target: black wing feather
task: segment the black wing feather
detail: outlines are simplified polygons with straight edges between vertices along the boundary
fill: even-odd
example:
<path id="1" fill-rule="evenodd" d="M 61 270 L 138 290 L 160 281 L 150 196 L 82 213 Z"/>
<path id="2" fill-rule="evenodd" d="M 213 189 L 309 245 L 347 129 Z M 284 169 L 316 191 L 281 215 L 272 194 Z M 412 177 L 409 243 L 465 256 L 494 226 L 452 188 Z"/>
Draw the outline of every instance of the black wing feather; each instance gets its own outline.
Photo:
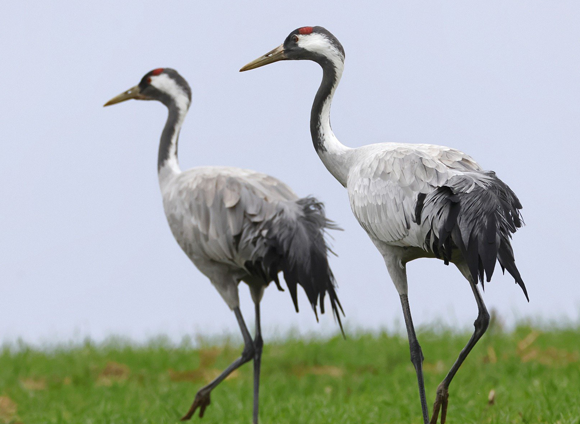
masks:
<path id="1" fill-rule="evenodd" d="M 445 185 L 438 188 L 424 197 L 418 198 L 416 209 L 416 219 L 418 223 L 423 222 L 431 226 L 426 242 L 426 247 L 447 264 L 451 258 L 453 248 L 458 248 L 464 257 L 474 281 L 487 282 L 491 280 L 497 259 L 503 271 L 507 270 L 514 278 L 529 301 L 527 290 L 515 263 L 511 241 L 512 234 L 524 224 L 520 212 L 522 206 L 515 193 L 492 172 L 481 172 L 452 177 Z"/>
<path id="2" fill-rule="evenodd" d="M 298 217 L 291 217 L 281 213 L 278 219 L 272 220 L 272 225 L 267 230 L 267 236 L 257 243 L 262 242 L 266 244 L 266 253 L 261 261 L 246 264 L 246 268 L 251 271 L 257 268 L 262 268 L 262 274 L 267 275 L 267 282 L 276 281 L 278 272 L 282 271 L 297 313 L 298 309 L 297 285 L 302 286 L 318 320 L 317 306 L 323 315 L 324 311 L 324 302 L 326 295 L 328 295 L 333 313 L 344 335 L 340 314 L 344 312 L 336 292 L 336 284 L 334 276 L 328 262 L 328 254 L 330 250 L 325 239 L 325 229 L 340 229 L 334 223 L 326 218 L 323 204 L 313 197 L 307 197 L 294 201 L 299 209 Z"/>

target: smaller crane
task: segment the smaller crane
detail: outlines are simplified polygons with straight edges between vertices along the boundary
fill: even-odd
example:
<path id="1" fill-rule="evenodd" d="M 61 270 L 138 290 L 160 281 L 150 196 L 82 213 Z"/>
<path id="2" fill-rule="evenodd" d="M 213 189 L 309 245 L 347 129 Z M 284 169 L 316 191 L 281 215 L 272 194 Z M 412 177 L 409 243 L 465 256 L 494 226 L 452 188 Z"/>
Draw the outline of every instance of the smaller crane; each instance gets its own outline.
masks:
<path id="1" fill-rule="evenodd" d="M 157 100 L 168 108 L 168 118 L 161 136 L 158 159 L 158 174 L 165 213 L 172 232 L 179 245 L 194 264 L 211 282 L 236 316 L 245 344 L 242 354 L 214 380 L 199 390 L 189 410 L 181 421 L 189 420 L 199 407 L 200 419 L 210 403 L 210 392 L 232 372 L 245 363 L 254 360 L 254 390 L 253 423 L 258 424 L 260 371 L 263 342 L 261 331 L 260 302 L 266 287 L 273 281 L 282 292 L 277 273 L 282 272 L 296 310 L 298 313 L 297 284 L 302 286 L 317 317 L 317 305 L 324 314 L 324 297 L 328 295 L 333 313 L 343 331 L 339 313 L 343 311 L 335 290 L 335 280 L 327 259 L 329 250 L 324 237 L 325 229 L 339 229 L 334 223 L 326 218 L 322 203 L 312 197 L 300 198 L 285 184 L 271 176 L 253 171 L 231 167 L 198 167 L 182 172 L 179 166 L 177 149 L 180 130 L 191 103 L 191 89 L 186 80 L 175 70 L 168 68 L 158 68 L 147 73 L 138 85 L 109 100 L 104 107 L 131 99 L 142 100 Z M 248 284 L 255 307 L 255 334 L 252 340 L 239 308 L 238 284 L 242 281 Z"/>

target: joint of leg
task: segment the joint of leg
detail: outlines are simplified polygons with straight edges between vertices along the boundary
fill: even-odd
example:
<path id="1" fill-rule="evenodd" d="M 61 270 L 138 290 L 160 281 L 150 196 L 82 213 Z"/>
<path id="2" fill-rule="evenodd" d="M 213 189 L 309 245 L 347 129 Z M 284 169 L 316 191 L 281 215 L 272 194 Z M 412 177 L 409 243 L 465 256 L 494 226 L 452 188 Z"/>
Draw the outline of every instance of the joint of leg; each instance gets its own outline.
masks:
<path id="1" fill-rule="evenodd" d="M 254 343 L 256 354 L 261 354 L 261 353 L 263 349 L 263 345 L 264 345 L 262 337 L 260 335 L 255 338 Z"/>
<path id="2" fill-rule="evenodd" d="M 438 397 L 440 397 L 444 398 L 448 397 L 448 390 L 449 384 L 445 379 L 444 381 L 440 383 L 438 387 L 436 392 Z"/>
<path id="3" fill-rule="evenodd" d="M 481 311 L 480 312 L 477 318 L 474 323 L 474 325 L 476 333 L 483 334 L 487 329 L 489 325 L 490 321 L 490 316 L 488 312 L 485 309 Z"/>
<path id="4" fill-rule="evenodd" d="M 207 396 L 211 393 L 211 388 L 209 388 L 206 386 L 198 390 L 198 391 L 196 394 L 196 400 L 199 399 L 201 399 Z"/>
<path id="5" fill-rule="evenodd" d="M 246 344 L 243 351 L 241 355 L 242 360 L 245 362 L 249 361 L 254 358 L 255 353 L 256 349 L 255 348 L 254 343 L 250 343 Z"/>
<path id="6" fill-rule="evenodd" d="M 423 363 L 424 359 L 421 347 L 417 341 L 411 343 L 411 361 L 415 366 L 416 367 L 421 364 Z"/>

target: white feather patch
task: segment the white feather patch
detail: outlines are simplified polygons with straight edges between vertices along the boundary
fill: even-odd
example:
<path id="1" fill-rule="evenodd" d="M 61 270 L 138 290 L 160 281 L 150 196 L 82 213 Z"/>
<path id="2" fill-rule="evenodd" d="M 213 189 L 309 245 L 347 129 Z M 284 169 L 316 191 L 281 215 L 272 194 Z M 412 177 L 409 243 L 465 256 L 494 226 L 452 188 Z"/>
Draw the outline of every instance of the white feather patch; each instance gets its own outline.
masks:
<path id="1" fill-rule="evenodd" d="M 173 173 L 177 173 L 181 172 L 178 162 L 177 153 L 177 140 L 179 135 L 179 131 L 188 110 L 190 103 L 187 93 L 171 78 L 166 74 L 159 74 L 161 75 L 151 77 L 150 85 L 167 94 L 174 99 L 176 106 L 179 111 L 179 122 L 177 123 L 175 131 L 171 141 L 169 152 L 169 156 L 166 162 L 166 166 L 169 166 Z"/>
<path id="2" fill-rule="evenodd" d="M 189 98 L 186 92 L 171 78 L 167 74 L 163 74 L 163 73 L 157 76 L 152 76 L 150 84 L 159 90 L 167 94 L 172 97 L 175 101 L 177 106 L 181 113 L 187 112 L 190 103 Z"/>
<path id="3" fill-rule="evenodd" d="M 324 56 L 331 60 L 337 69 L 342 69 L 344 61 L 344 58 L 340 51 L 334 46 L 326 36 L 320 33 L 314 33 L 307 35 L 300 35 L 297 43 L 298 47 Z"/>

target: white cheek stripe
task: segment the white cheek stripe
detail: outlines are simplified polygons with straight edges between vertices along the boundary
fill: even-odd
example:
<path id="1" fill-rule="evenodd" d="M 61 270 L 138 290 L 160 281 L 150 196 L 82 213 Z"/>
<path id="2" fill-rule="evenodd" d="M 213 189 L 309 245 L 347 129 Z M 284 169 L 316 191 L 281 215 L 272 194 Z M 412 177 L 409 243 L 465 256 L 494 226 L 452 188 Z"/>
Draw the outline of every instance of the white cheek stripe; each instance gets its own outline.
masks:
<path id="1" fill-rule="evenodd" d="M 165 163 L 171 170 L 174 173 L 179 173 L 181 172 L 178 161 L 177 150 L 177 142 L 179 135 L 180 129 L 187 113 L 190 103 L 189 98 L 183 89 L 171 78 L 165 74 L 160 74 L 162 75 L 151 77 L 150 84 L 159 90 L 167 94 L 174 99 L 177 108 L 179 112 L 179 118 L 174 131 L 169 148 L 168 157 Z"/>
<path id="2" fill-rule="evenodd" d="M 150 85 L 167 94 L 172 97 L 175 101 L 177 106 L 181 112 L 188 110 L 190 101 L 187 95 L 181 87 L 171 78 L 165 74 L 161 74 L 158 76 L 152 76 Z"/>
<path id="3" fill-rule="evenodd" d="M 320 138 L 325 141 L 325 146 L 330 153 L 335 153 L 336 149 L 342 151 L 336 138 L 331 128 L 330 121 L 330 111 L 332 99 L 337 86 L 341 78 L 344 66 L 344 58 L 338 49 L 330 42 L 326 36 L 318 33 L 311 33 L 313 34 L 299 36 L 298 46 L 309 51 L 322 55 L 327 58 L 333 63 L 336 73 L 336 78 L 330 94 L 324 103 L 321 113 L 321 125 L 319 129 L 320 133 Z"/>
<path id="4" fill-rule="evenodd" d="M 332 63 L 335 69 L 336 77 L 330 92 L 323 104 L 320 115 L 319 137 L 325 148 L 324 152 L 319 153 L 321 159 L 329 171 L 346 187 L 347 176 L 344 171 L 347 167 L 346 162 L 350 149 L 340 143 L 332 130 L 330 122 L 330 112 L 332 99 L 335 91 L 341 78 L 344 67 L 344 57 L 340 51 L 330 42 L 326 36 L 316 33 L 299 36 L 298 46 L 304 49 L 321 55 L 329 59 Z"/>
<path id="5" fill-rule="evenodd" d="M 343 67 L 344 58 L 340 52 L 330 41 L 327 37 L 319 33 L 314 33 L 307 35 L 299 35 L 299 39 L 297 43 L 298 47 L 324 56 L 331 60 L 337 69 Z"/>

